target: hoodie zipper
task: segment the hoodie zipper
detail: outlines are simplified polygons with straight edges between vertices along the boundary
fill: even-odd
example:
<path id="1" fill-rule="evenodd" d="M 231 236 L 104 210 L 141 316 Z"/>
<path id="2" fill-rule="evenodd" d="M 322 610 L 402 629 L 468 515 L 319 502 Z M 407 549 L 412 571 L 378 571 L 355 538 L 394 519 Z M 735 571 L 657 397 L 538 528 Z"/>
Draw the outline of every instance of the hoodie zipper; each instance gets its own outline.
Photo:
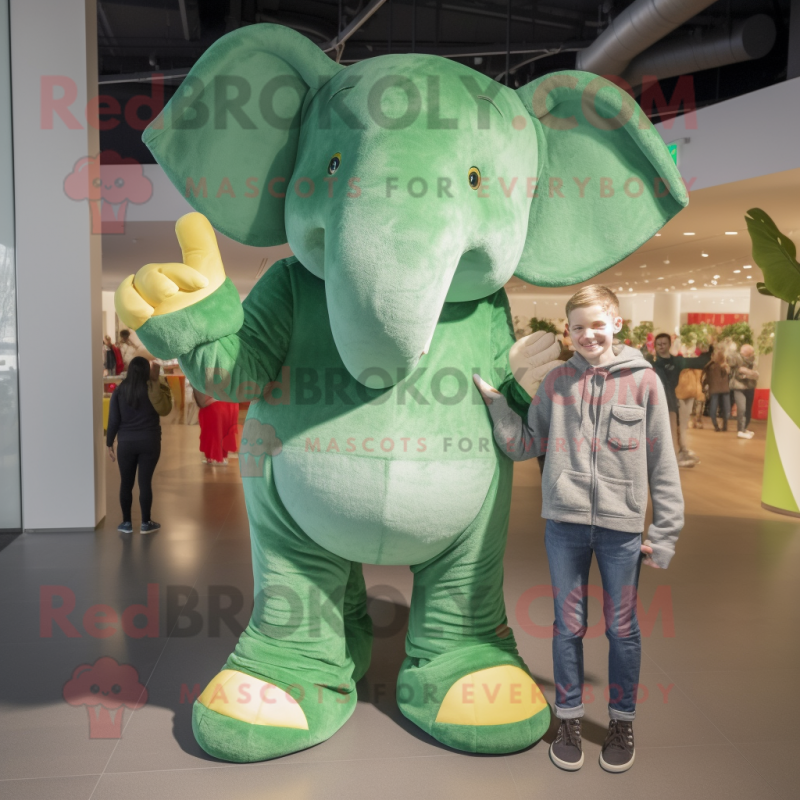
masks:
<path id="1" fill-rule="evenodd" d="M 592 491 L 591 514 L 591 524 L 594 525 L 596 521 L 596 506 L 597 484 L 598 484 L 596 463 L 597 459 L 597 452 L 599 412 L 597 406 L 594 402 L 594 390 L 595 376 L 600 374 L 593 370 L 592 379 L 591 403 L 590 410 L 593 415 L 592 441 L 590 442 L 591 454 L 590 464 L 591 466 L 591 483 Z M 601 378 L 601 386 L 604 379 Z M 602 396 L 602 392 L 598 396 Z"/>

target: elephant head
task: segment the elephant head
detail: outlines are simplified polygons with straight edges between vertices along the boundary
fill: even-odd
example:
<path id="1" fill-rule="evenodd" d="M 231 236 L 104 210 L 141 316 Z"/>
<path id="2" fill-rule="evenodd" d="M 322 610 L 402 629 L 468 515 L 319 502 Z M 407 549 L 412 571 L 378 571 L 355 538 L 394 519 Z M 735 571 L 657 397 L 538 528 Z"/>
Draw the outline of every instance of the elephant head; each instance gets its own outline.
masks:
<path id="1" fill-rule="evenodd" d="M 330 60 L 309 40 L 290 29 L 265 24 L 246 27 L 223 37 L 205 53 L 143 138 L 174 183 L 220 232 L 240 242 L 261 247 L 288 243 L 304 267 L 324 281 L 331 328 L 342 361 L 353 376 L 373 389 L 392 385 L 426 353 L 444 303 L 476 300 L 494 293 L 514 275 L 541 286 L 562 286 L 582 282 L 618 262 L 649 238 L 689 201 L 663 141 L 633 100 L 613 84 L 589 73 L 565 72 L 546 76 L 514 91 L 459 63 L 428 55 L 385 55 L 344 68 Z"/>

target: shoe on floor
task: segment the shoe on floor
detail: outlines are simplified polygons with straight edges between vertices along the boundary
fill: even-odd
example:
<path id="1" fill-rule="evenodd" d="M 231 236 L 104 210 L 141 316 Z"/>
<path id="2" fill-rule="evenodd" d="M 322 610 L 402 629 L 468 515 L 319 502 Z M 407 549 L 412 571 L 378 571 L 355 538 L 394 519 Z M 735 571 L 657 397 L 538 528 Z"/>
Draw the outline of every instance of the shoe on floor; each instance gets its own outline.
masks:
<path id="1" fill-rule="evenodd" d="M 745 431 L 738 431 L 737 436 L 738 438 L 747 439 L 753 438 Z"/>
<path id="2" fill-rule="evenodd" d="M 620 773 L 628 770 L 634 764 L 635 751 L 632 727 L 632 721 L 611 719 L 609 726 L 608 733 L 600 755 L 600 764 L 603 769 L 609 772 Z"/>
<path id="3" fill-rule="evenodd" d="M 142 534 L 155 532 L 161 528 L 160 524 L 152 520 L 146 522 L 142 522 L 140 529 L 140 531 Z"/>
<path id="4" fill-rule="evenodd" d="M 118 525 L 117 530 L 122 533 L 132 533 L 133 527 L 130 521 L 124 521 Z"/>
<path id="5" fill-rule="evenodd" d="M 753 438 L 755 435 L 755 433 L 754 432 L 750 430 L 746 430 L 745 433 L 749 439 Z"/>
<path id="6" fill-rule="evenodd" d="M 679 468 L 692 468 L 696 466 L 700 461 L 696 459 L 687 458 L 685 459 L 681 459 L 677 461 Z"/>
<path id="7" fill-rule="evenodd" d="M 576 771 L 582 767 L 584 760 L 581 744 L 581 718 L 561 719 L 557 735 L 550 747 L 549 751 L 552 762 L 561 769 L 568 771 Z"/>

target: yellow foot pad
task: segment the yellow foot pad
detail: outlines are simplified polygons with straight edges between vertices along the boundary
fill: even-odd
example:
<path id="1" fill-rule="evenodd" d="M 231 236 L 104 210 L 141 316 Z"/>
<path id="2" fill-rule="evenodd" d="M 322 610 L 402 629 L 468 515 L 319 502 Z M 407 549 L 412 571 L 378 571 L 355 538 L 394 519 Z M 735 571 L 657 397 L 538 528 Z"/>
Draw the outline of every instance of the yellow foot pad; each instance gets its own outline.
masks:
<path id="1" fill-rule="evenodd" d="M 199 697 L 198 702 L 207 708 L 220 714 L 249 724 L 267 726 L 308 730 L 308 723 L 305 714 L 295 698 L 283 690 L 272 684 L 235 670 L 222 670 L 208 685 Z"/>
<path id="2" fill-rule="evenodd" d="M 476 726 L 501 725 L 519 722 L 529 719 L 548 706 L 539 688 L 529 675 L 517 666 L 503 665 L 477 671 L 464 676 L 450 687 L 440 707 L 435 722 Z"/>

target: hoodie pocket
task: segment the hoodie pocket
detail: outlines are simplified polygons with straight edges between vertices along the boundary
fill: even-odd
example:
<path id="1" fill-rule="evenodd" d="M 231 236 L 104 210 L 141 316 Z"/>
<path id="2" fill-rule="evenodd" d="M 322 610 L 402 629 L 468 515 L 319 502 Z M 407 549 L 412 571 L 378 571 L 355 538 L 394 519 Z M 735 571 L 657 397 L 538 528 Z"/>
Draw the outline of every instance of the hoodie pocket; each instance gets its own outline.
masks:
<path id="1" fill-rule="evenodd" d="M 638 448 L 641 441 L 645 408 L 638 406 L 612 405 L 608 431 L 608 444 L 610 450 L 634 450 Z"/>
<path id="2" fill-rule="evenodd" d="M 569 470 L 563 470 L 559 476 L 553 488 L 553 494 L 552 505 L 574 511 L 591 511 L 591 478 L 590 474 Z"/>
<path id="3" fill-rule="evenodd" d="M 622 518 L 638 516 L 641 512 L 638 504 L 634 495 L 633 482 L 629 480 L 610 478 L 597 475 L 597 514 L 608 517 L 618 517 Z"/>

